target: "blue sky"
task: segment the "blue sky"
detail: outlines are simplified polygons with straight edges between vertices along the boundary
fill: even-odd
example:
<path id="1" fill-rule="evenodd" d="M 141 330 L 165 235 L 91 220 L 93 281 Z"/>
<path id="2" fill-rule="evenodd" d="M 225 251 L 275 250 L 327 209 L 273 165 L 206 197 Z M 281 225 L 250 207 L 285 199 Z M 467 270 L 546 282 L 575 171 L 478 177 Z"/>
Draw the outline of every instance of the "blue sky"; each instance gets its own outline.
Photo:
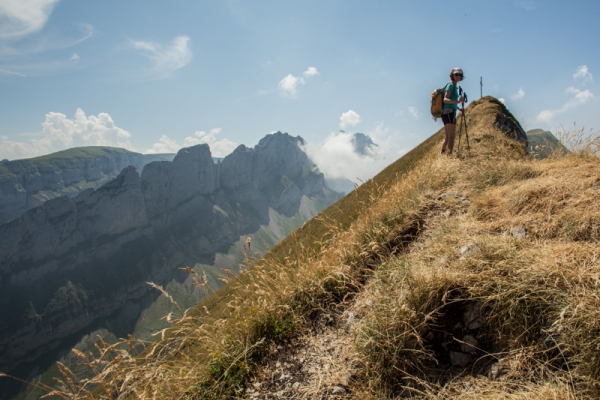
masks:
<path id="1" fill-rule="evenodd" d="M 112 145 L 140 152 L 171 152 L 188 145 L 208 142 L 215 156 L 225 156 L 241 143 L 253 147 L 263 136 L 278 130 L 303 137 L 310 145 L 308 150 L 322 169 L 330 174 L 366 179 L 438 130 L 442 123 L 431 120 L 428 110 L 431 91 L 447 82 L 450 69 L 461 66 L 467 77 L 462 86 L 472 101 L 480 96 L 479 80 L 483 76 L 483 94 L 502 98 L 526 129 L 541 128 L 553 131 L 574 126 L 600 129 L 600 110 L 595 82 L 600 64 L 599 38 L 600 1 L 525 0 L 400 1 L 308 0 L 303 1 L 181 0 L 166 1 L 144 0 L 0 0 L 0 159 L 26 158 L 81 145 Z M 376 153 L 363 158 L 350 154 L 349 133 L 368 133 L 380 146 Z"/>

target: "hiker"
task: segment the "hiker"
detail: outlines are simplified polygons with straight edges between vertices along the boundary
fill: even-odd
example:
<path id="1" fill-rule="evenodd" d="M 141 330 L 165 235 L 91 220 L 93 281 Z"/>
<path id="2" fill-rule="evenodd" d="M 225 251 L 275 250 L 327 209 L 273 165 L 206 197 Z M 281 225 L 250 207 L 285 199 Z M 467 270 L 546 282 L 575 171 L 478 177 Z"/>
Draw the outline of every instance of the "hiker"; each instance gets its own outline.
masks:
<path id="1" fill-rule="evenodd" d="M 457 109 L 464 113 L 464 109 L 458 108 L 458 104 L 464 102 L 464 97 L 458 95 L 457 84 L 464 79 L 464 75 L 462 69 L 458 68 L 453 68 L 450 73 L 451 82 L 448 83 L 445 88 L 444 101 L 444 109 L 441 117 L 444 124 L 445 134 L 445 139 L 442 146 L 441 154 L 452 154 L 454 144 L 456 129 L 456 119 Z"/>

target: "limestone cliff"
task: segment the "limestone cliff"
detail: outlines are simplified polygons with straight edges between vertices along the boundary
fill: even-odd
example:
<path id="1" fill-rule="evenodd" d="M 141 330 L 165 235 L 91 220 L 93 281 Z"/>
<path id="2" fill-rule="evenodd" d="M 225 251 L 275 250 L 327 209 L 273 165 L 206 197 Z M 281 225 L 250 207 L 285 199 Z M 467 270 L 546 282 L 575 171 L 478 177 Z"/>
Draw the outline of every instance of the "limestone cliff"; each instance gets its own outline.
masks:
<path id="1" fill-rule="evenodd" d="M 113 180 L 96 190 L 88 189 L 71 198 L 64 196 L 53 199 L 0 227 L 0 367 L 2 371 L 23 361 L 33 360 L 59 344 L 62 339 L 76 332 L 80 332 L 95 321 L 119 311 L 152 290 L 145 281 L 163 282 L 177 274 L 177 267 L 201 262 L 209 264 L 217 252 L 224 252 L 243 235 L 255 232 L 263 225 L 269 225 L 269 208 L 289 216 L 298 213 L 303 197 L 320 198 L 330 205 L 337 196 L 324 186 L 324 180 L 298 145 L 303 139 L 278 132 L 263 139 L 252 149 L 241 146 L 219 163 L 213 161 L 209 147 L 204 144 L 180 150 L 173 161 L 157 161 L 144 166 L 141 176 L 133 166 L 127 167 Z"/>
<path id="2" fill-rule="evenodd" d="M 20 216 L 28 210 L 42 204 L 50 199 L 65 195 L 73 197 L 88 188 L 97 188 L 116 177 L 123 168 L 132 165 L 139 171 L 148 163 L 159 160 L 172 160 L 174 155 L 168 154 L 145 155 L 117 148 L 95 146 L 75 148 L 36 158 L 10 161 L 6 160 L 0 162 L 0 225 Z"/>

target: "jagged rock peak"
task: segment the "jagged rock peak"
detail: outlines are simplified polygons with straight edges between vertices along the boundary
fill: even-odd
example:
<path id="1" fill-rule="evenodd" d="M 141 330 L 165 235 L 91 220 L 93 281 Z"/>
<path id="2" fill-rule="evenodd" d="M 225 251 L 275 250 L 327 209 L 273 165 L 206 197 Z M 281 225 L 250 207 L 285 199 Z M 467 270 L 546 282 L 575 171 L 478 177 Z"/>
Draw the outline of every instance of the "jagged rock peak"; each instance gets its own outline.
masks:
<path id="1" fill-rule="evenodd" d="M 352 142 L 354 151 L 358 154 L 362 155 L 366 155 L 371 148 L 379 146 L 373 142 L 370 136 L 366 135 L 362 133 L 355 133 L 352 138 Z"/>
<path id="2" fill-rule="evenodd" d="M 261 139 L 256 147 L 265 147 L 273 143 L 291 142 L 297 145 L 305 145 L 305 142 L 303 138 L 299 136 L 294 137 L 287 133 L 283 133 L 280 131 L 275 132 L 275 133 L 267 135 Z"/>
<path id="3" fill-rule="evenodd" d="M 98 191 L 109 191 L 117 189 L 125 188 L 134 185 L 139 186 L 140 176 L 137 170 L 134 166 L 130 165 L 131 166 L 126 167 L 119 173 L 117 177 L 103 186 L 98 189 Z"/>

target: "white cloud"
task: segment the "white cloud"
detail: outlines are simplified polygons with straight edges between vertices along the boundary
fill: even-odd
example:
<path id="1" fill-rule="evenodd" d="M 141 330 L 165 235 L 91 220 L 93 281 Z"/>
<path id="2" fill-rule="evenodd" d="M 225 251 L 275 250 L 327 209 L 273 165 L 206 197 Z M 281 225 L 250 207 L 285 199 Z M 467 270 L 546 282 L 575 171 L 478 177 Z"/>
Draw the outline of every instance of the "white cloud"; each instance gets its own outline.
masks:
<path id="1" fill-rule="evenodd" d="M 0 3 L 0 39 L 12 39 L 22 37 L 38 31 L 42 29 L 46 23 L 55 6 L 59 0 L 2 0 Z"/>
<path id="2" fill-rule="evenodd" d="M 371 148 L 366 156 L 355 153 L 352 141 L 354 133 L 339 132 L 330 134 L 322 143 L 314 144 L 307 144 L 304 149 L 309 157 L 328 178 L 346 178 L 358 184 L 370 179 L 388 165 L 408 151 L 397 146 L 402 142 L 399 138 L 399 134 L 394 134 L 380 122 L 374 128 L 367 133 L 378 146 Z"/>
<path id="3" fill-rule="evenodd" d="M 302 77 L 296 77 L 291 74 L 289 74 L 281 80 L 278 85 L 281 91 L 282 95 L 293 98 L 295 98 L 297 94 L 297 89 L 298 85 L 303 85 L 306 83 Z"/>
<path id="4" fill-rule="evenodd" d="M 360 118 L 359 114 L 352 110 L 350 110 L 341 114 L 340 121 L 340 126 L 343 130 L 344 129 L 349 126 L 355 126 L 360 122 Z"/>
<path id="5" fill-rule="evenodd" d="M 151 148 L 145 151 L 144 153 L 149 154 L 176 153 L 183 146 L 178 145 L 176 142 L 165 135 L 163 135 L 158 142 L 153 144 Z"/>
<path id="6" fill-rule="evenodd" d="M 555 111 L 548 110 L 544 110 L 537 115 L 537 120 L 541 122 L 545 122 L 550 123 L 554 116 L 555 112 Z"/>
<path id="7" fill-rule="evenodd" d="M 539 121 L 550 123 L 553 118 L 557 115 L 565 112 L 566 111 L 587 103 L 592 100 L 595 96 L 591 91 L 587 90 L 581 90 L 574 87 L 568 87 L 565 92 L 573 96 L 565 103 L 561 109 L 555 110 L 544 110 L 538 114 L 537 119 Z"/>
<path id="8" fill-rule="evenodd" d="M 501 97 L 502 98 L 498 98 L 498 99 L 501 103 L 505 104 L 505 99 Z"/>
<path id="9" fill-rule="evenodd" d="M 580 104 L 584 104 L 595 97 L 589 90 L 580 90 L 574 87 L 568 87 L 565 92 L 573 95 L 572 99 L 564 106 L 570 108 Z"/>
<path id="10" fill-rule="evenodd" d="M 72 32 L 64 27 L 53 29 L 52 33 L 37 33 L 32 31 L 27 40 L 21 40 L 27 35 L 16 36 L 12 39 L 0 38 L 0 59 L 4 60 L 0 67 L 8 74 L 20 76 L 48 75 L 58 71 L 73 67 L 76 63 L 78 54 L 73 52 L 71 57 L 65 57 L 63 52 L 56 52 L 56 50 L 63 50 L 77 45 L 92 37 L 94 33 L 93 26 L 82 23 L 77 25 L 79 33 L 76 37 Z M 0 18 L 0 27 L 2 27 L 2 18 Z"/>
<path id="11" fill-rule="evenodd" d="M 27 142 L 18 142 L 9 140 L 5 135 L 1 139 L 2 144 L 0 158 L 18 159 L 38 156 L 73 147 L 86 146 L 109 146 L 131 148 L 130 133 L 123 129 L 116 126 L 109 114 L 105 113 L 87 117 L 81 109 L 77 109 L 73 119 L 69 119 L 64 114 L 53 112 L 47 114 L 42 126 L 41 138 L 35 138 Z"/>
<path id="12" fill-rule="evenodd" d="M 589 82 L 593 81 L 593 76 L 589 71 L 587 65 L 582 65 L 584 66 L 579 66 L 575 73 L 573 74 L 573 78 L 577 80 L 577 79 L 581 79 L 585 82 Z"/>
<path id="13" fill-rule="evenodd" d="M 306 81 L 303 77 L 297 77 L 291 74 L 287 74 L 278 84 L 279 89 L 281 96 L 292 98 L 296 98 L 299 85 L 305 85 Z M 303 72 L 304 77 L 308 78 L 314 76 L 319 75 L 317 68 L 312 66 L 307 68 L 307 70 Z"/>
<path id="14" fill-rule="evenodd" d="M 139 41 L 132 40 L 131 43 L 134 48 L 144 53 L 153 63 L 151 74 L 155 77 L 160 79 L 169 77 L 173 72 L 186 66 L 192 60 L 192 53 L 188 46 L 189 36 L 182 35 L 174 38 L 172 44 L 165 46 L 155 42 Z"/>
<path id="15" fill-rule="evenodd" d="M 303 74 L 308 77 L 308 76 L 312 76 L 319 75 L 317 68 L 313 67 L 308 67 L 308 68 Z"/>
<path id="16" fill-rule="evenodd" d="M 419 118 L 421 114 L 419 112 L 416 107 L 411 106 L 407 108 L 409 112 L 414 117 L 418 119 Z"/>
<path id="17" fill-rule="evenodd" d="M 175 153 L 184 147 L 188 147 L 200 144 L 208 144 L 210 148 L 213 157 L 224 157 L 231 153 L 238 145 L 228 139 L 217 140 L 216 136 L 221 133 L 221 128 L 213 128 L 208 133 L 204 131 L 196 131 L 193 136 L 189 136 L 184 139 L 183 145 L 179 144 L 174 140 L 165 135 L 162 136 L 158 142 L 153 144 L 151 148 L 144 152 L 148 154 L 163 153 Z"/>
<path id="18" fill-rule="evenodd" d="M 213 128 L 208 133 L 204 131 L 196 131 L 193 137 L 187 137 L 183 143 L 186 147 L 198 144 L 207 143 L 210 148 L 212 156 L 217 157 L 225 157 L 238 147 L 238 144 L 226 138 L 220 140 L 216 140 L 216 136 L 221 133 L 221 128 Z"/>
<path id="19" fill-rule="evenodd" d="M 523 98 L 525 96 L 525 92 L 524 92 L 521 87 L 516 94 L 511 95 L 511 99 L 513 100 L 517 100 Z"/>
<path id="20" fill-rule="evenodd" d="M 70 60 L 74 61 L 78 61 L 80 58 L 80 57 L 77 53 L 73 53 L 71 57 L 70 56 Z"/>

